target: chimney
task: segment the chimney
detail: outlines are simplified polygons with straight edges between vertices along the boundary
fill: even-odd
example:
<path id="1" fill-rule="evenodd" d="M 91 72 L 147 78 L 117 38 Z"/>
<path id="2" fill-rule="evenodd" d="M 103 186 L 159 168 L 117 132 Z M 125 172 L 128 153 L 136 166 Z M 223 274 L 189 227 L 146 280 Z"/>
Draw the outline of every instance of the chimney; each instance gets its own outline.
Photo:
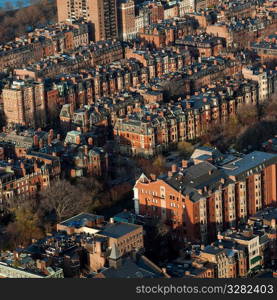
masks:
<path id="1" fill-rule="evenodd" d="M 151 173 L 150 176 L 153 181 L 156 181 L 157 178 L 156 174 Z"/>
<path id="2" fill-rule="evenodd" d="M 81 143 L 81 138 L 79 134 L 76 138 L 76 144 L 80 145 Z"/>
<path id="3" fill-rule="evenodd" d="M 37 135 L 34 135 L 33 140 L 34 146 L 37 147 L 39 146 L 39 139 Z"/>
<path id="4" fill-rule="evenodd" d="M 36 262 L 37 268 L 42 271 L 44 272 L 46 269 L 46 262 L 42 260 L 39 260 L 39 258 Z"/>
<path id="5" fill-rule="evenodd" d="M 89 145 L 93 145 L 93 138 L 91 137 L 88 138 L 88 143 Z"/>
<path id="6" fill-rule="evenodd" d="M 52 129 L 49 130 L 49 134 L 53 139 L 54 135 L 54 130 Z"/>
<path id="7" fill-rule="evenodd" d="M 47 142 L 48 140 L 48 145 L 51 145 L 52 140 L 52 136 L 49 134 L 48 133 Z"/>
<path id="8" fill-rule="evenodd" d="M 17 251 L 13 251 L 13 255 L 15 260 L 17 260 L 19 257 L 19 253 Z"/>
<path id="9" fill-rule="evenodd" d="M 177 171 L 177 165 L 175 164 L 174 163 L 171 167 L 171 169 L 172 173 L 178 172 Z"/>
<path id="10" fill-rule="evenodd" d="M 34 163 L 34 172 L 38 172 L 39 168 L 38 167 L 37 160 L 35 160 Z"/>
<path id="11" fill-rule="evenodd" d="M 183 168 L 187 168 L 188 166 L 188 161 L 186 160 L 182 160 L 182 166 Z"/>
<path id="12" fill-rule="evenodd" d="M 39 148 L 43 148 L 44 144 L 44 143 L 43 139 L 40 139 L 39 142 Z"/>
<path id="13" fill-rule="evenodd" d="M 84 151 L 85 155 L 88 155 L 88 146 L 86 144 L 84 147 Z"/>
<path id="14" fill-rule="evenodd" d="M 23 162 L 20 163 L 20 168 L 22 171 L 23 176 L 26 176 L 26 171 L 25 166 Z"/>

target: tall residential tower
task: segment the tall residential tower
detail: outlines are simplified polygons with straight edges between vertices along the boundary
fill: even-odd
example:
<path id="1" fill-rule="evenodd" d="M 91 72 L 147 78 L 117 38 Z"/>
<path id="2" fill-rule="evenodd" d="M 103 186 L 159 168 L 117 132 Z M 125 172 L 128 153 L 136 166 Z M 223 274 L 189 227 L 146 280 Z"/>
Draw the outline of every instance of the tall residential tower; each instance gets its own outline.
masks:
<path id="1" fill-rule="evenodd" d="M 91 23 L 92 25 L 92 36 L 95 41 L 104 40 L 111 38 L 115 38 L 118 36 L 117 9 L 116 0 L 57 0 L 58 20 L 59 22 L 63 22 L 69 20 L 76 20 L 81 18 Z"/>

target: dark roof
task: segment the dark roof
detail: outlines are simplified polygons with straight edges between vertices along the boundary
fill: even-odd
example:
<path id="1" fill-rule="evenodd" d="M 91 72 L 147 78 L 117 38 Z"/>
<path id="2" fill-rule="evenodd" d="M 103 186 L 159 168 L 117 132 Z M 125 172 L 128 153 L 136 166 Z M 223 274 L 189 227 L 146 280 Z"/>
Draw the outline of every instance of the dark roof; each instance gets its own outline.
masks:
<path id="1" fill-rule="evenodd" d="M 209 245 L 207 246 L 206 246 L 204 250 L 202 252 L 210 254 L 216 255 L 222 252 L 224 252 L 224 249 L 219 248 Z"/>
<path id="2" fill-rule="evenodd" d="M 161 277 L 161 275 L 159 275 L 152 271 L 152 272 L 141 267 L 129 258 L 122 260 L 122 265 L 116 268 L 116 269 L 112 267 L 105 269 L 101 272 L 104 276 L 106 278 L 150 278 Z"/>
<path id="3" fill-rule="evenodd" d="M 59 224 L 70 227 L 74 227 L 79 228 L 77 227 L 85 226 L 86 222 L 89 221 L 93 221 L 93 222 L 97 220 L 98 219 L 103 219 L 103 216 L 91 214 L 89 213 L 81 213 L 77 215 L 64 221 Z"/>
<path id="4" fill-rule="evenodd" d="M 205 161 L 198 164 L 191 166 L 185 170 L 185 176 L 189 176 L 191 179 L 196 178 L 198 178 L 209 173 L 210 171 L 217 170 L 215 169 L 217 168 L 210 163 Z"/>
<path id="5" fill-rule="evenodd" d="M 277 163 L 277 154 L 272 154 L 264 152 L 257 151 L 253 151 L 255 152 L 250 153 L 239 159 L 229 164 L 224 165 L 223 168 L 224 168 L 226 173 L 230 176 L 237 176 L 242 175 L 247 172 L 250 171 L 255 172 L 259 172 L 259 168 L 264 165 L 265 166 L 267 166 L 273 163 Z"/>
<path id="6" fill-rule="evenodd" d="M 103 230 L 99 232 L 99 234 L 114 238 L 118 238 L 123 236 L 141 227 L 142 226 L 128 223 L 110 223 L 106 225 L 106 226 Z"/>

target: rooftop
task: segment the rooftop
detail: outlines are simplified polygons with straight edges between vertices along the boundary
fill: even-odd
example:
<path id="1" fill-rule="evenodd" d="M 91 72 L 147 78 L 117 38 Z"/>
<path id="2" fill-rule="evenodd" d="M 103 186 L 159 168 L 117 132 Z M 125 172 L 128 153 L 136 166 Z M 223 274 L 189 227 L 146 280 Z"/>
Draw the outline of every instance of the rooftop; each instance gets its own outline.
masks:
<path id="1" fill-rule="evenodd" d="M 98 233 L 98 234 L 106 236 L 113 238 L 119 238 L 141 227 L 142 226 L 138 225 L 127 223 L 110 223 L 106 225 L 104 229 L 99 232 Z"/>

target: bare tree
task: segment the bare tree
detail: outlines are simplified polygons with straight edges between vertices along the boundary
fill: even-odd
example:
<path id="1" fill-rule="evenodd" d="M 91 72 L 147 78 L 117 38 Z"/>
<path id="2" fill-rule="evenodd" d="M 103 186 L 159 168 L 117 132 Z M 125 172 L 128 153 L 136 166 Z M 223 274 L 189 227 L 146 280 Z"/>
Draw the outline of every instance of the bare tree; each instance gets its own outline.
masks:
<path id="1" fill-rule="evenodd" d="M 177 144 L 177 148 L 180 153 L 181 154 L 185 156 L 186 157 L 190 157 L 190 156 L 192 153 L 194 149 L 193 145 L 191 143 L 183 141 L 182 141 Z"/>
<path id="2" fill-rule="evenodd" d="M 82 191 L 75 186 L 71 185 L 68 181 L 64 180 L 59 180 L 52 183 L 49 189 L 45 190 L 40 193 L 40 199 L 41 207 L 50 212 L 53 211 L 55 212 L 58 222 L 65 218 L 81 212 L 82 211 L 86 210 L 90 202 L 90 198 L 91 198 L 89 194 Z"/>
<path id="3" fill-rule="evenodd" d="M 8 11 L 9 10 L 13 10 L 13 8 L 14 8 L 12 3 L 9 1 L 8 1 L 4 3 L 4 9 Z"/>
<path id="4" fill-rule="evenodd" d="M 252 125 L 258 121 L 258 111 L 256 106 L 254 105 L 249 104 L 241 107 L 238 112 L 238 119 L 241 125 L 244 126 L 248 126 Z"/>
<path id="5" fill-rule="evenodd" d="M 23 8 L 24 4 L 24 2 L 25 1 L 20 0 L 16 1 L 16 7 L 20 9 Z"/>
<path id="6" fill-rule="evenodd" d="M 267 120 L 276 121 L 277 119 L 277 92 L 273 93 L 266 104 L 264 116 L 264 119 Z"/>

